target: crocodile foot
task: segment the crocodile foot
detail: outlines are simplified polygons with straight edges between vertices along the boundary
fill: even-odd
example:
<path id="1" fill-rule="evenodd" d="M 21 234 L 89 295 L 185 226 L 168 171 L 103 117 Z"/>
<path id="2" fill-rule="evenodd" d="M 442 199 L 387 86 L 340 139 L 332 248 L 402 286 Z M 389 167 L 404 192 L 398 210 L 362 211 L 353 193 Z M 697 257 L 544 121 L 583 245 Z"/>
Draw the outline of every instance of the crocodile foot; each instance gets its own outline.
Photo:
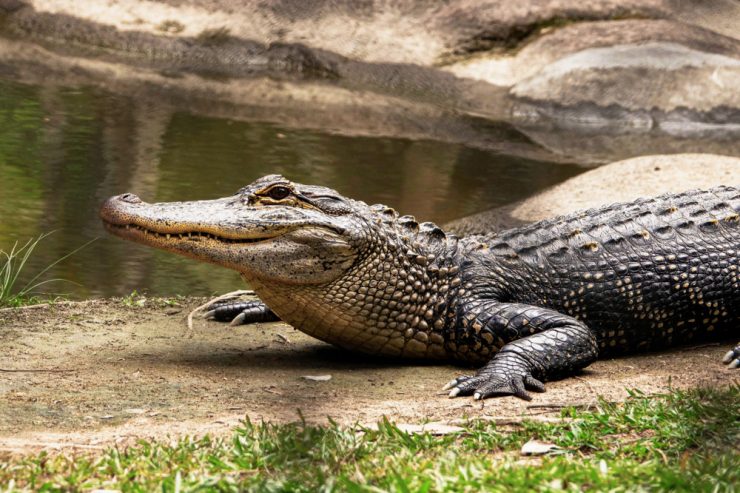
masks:
<path id="1" fill-rule="evenodd" d="M 443 390 L 451 389 L 449 395 L 451 397 L 471 395 L 472 393 L 474 399 L 479 400 L 491 397 L 512 395 L 528 401 L 532 399 L 527 390 L 538 392 L 544 392 L 545 388 L 544 384 L 530 375 L 468 375 L 462 376 L 453 380 L 446 385 Z"/>
<path id="2" fill-rule="evenodd" d="M 527 365 L 512 353 L 506 354 L 499 353 L 493 360 L 474 375 L 467 375 L 456 378 L 444 386 L 444 390 L 450 390 L 449 397 L 472 395 L 474 399 L 478 400 L 490 397 L 512 395 L 525 400 L 531 400 L 532 398 L 527 391 L 544 392 L 545 388 L 544 384 L 533 376 Z"/>
<path id="3" fill-rule="evenodd" d="M 229 322 L 233 326 L 237 325 L 264 322 L 279 321 L 279 317 L 262 302 L 259 300 L 251 300 L 249 301 L 225 301 L 217 302 L 210 306 L 208 311 L 204 314 L 204 318 L 217 320 L 218 321 Z"/>
<path id="4" fill-rule="evenodd" d="M 727 364 L 729 368 L 735 369 L 740 368 L 740 343 L 735 348 L 727 352 L 724 357 L 722 361 Z"/>

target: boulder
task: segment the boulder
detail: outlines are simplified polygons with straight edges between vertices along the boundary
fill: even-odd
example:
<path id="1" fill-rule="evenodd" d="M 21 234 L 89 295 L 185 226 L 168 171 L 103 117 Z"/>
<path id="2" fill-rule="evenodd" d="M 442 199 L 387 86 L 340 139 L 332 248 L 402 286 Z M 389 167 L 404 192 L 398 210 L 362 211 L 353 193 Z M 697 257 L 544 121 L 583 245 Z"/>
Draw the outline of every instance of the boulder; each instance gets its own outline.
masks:
<path id="1" fill-rule="evenodd" d="M 612 203 L 630 201 L 637 198 L 679 192 L 686 190 L 708 188 L 719 185 L 740 186 L 740 158 L 707 154 L 677 154 L 645 156 L 612 163 L 579 175 L 525 200 L 463 218 L 447 224 L 444 228 L 459 235 L 484 234 L 584 209 L 592 208 Z"/>
<path id="2" fill-rule="evenodd" d="M 521 0 L 386 1 L 320 0 L 308 2 L 289 0 L 112 0 L 105 2 L 80 2 L 76 0 L 0 0 L 1 37 L 29 42 L 66 57 L 91 58 L 174 76 L 195 74 L 205 78 L 267 78 L 284 82 L 310 83 L 330 95 L 343 88 L 362 98 L 367 92 L 492 120 L 503 120 L 528 132 L 545 128 L 680 135 L 739 140 L 740 121 L 740 5 L 734 0 L 687 1 L 683 0 Z M 292 105 L 292 95 L 287 93 L 283 105 Z M 671 152 L 661 147 L 651 152 Z"/>
<path id="3" fill-rule="evenodd" d="M 707 131 L 707 124 L 718 126 L 717 131 L 740 132 L 740 41 L 703 27 L 688 25 L 676 20 L 631 19 L 573 23 L 550 31 L 529 43 L 513 55 L 503 56 L 492 54 L 453 64 L 446 68 L 457 75 L 508 87 L 513 102 L 510 119 L 524 125 L 593 129 L 597 128 L 618 131 L 647 132 L 658 129 L 668 133 Z"/>

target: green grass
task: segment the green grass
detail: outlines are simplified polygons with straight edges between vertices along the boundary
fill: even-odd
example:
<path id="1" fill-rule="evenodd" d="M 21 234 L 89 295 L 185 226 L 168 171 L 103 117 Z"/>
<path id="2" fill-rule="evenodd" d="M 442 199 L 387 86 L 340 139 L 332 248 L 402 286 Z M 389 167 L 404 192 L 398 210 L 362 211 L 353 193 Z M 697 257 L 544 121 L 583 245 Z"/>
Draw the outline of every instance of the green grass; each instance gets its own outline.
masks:
<path id="1" fill-rule="evenodd" d="M 29 259 L 40 243 L 52 233 L 46 233 L 31 239 L 21 246 L 16 241 L 8 252 L 0 250 L 0 307 L 15 307 L 34 304 L 44 301 L 53 301 L 62 296 L 58 294 L 38 293 L 39 288 L 47 284 L 57 282 L 72 282 L 67 280 L 58 278 L 52 279 L 38 280 L 52 268 L 58 264 L 94 241 L 92 240 L 48 265 L 40 271 L 21 287 L 17 286 L 19 278 L 26 267 Z"/>
<path id="2" fill-rule="evenodd" d="M 134 289 L 131 293 L 121 298 L 120 301 L 123 306 L 130 308 L 140 308 L 152 303 L 160 308 L 173 307 L 179 307 L 186 297 L 182 295 L 177 295 L 170 297 L 160 297 L 148 298 L 145 292 L 139 292 L 138 290 Z"/>
<path id="3" fill-rule="evenodd" d="M 125 306 L 130 308 L 137 307 L 141 307 L 145 306 L 147 299 L 145 295 L 134 289 L 130 294 L 125 296 L 121 298 L 121 303 Z"/>
<path id="4" fill-rule="evenodd" d="M 389 422 L 380 422 L 377 429 L 332 425 L 315 427 L 302 422 L 280 425 L 244 422 L 229 439 L 182 439 L 176 444 L 142 441 L 136 446 L 109 449 L 98 455 L 43 454 L 0 461 L 0 488 L 23 488 L 41 491 L 79 491 L 100 488 L 128 491 L 284 491 L 415 492 L 438 491 L 651 491 L 734 492 L 740 484 L 740 386 L 711 390 L 673 391 L 665 395 L 646 396 L 636 392 L 622 405 L 601 402 L 592 410 L 565 409 L 560 423 L 527 422 L 506 430 L 486 421 L 471 421 L 462 432 L 439 436 L 405 433 Z M 557 454 L 540 458 L 523 458 L 518 454 L 522 444 L 533 438 L 554 443 L 563 448 Z"/>

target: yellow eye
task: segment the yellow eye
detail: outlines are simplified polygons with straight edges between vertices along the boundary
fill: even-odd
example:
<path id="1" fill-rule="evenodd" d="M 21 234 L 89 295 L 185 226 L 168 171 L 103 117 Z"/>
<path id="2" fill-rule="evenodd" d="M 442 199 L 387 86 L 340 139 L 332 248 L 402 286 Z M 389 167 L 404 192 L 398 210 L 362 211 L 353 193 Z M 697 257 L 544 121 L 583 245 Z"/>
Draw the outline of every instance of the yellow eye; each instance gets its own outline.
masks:
<path id="1" fill-rule="evenodd" d="M 291 191 L 288 187 L 282 186 L 275 186 L 268 191 L 267 194 L 269 197 L 275 200 L 281 200 L 285 198 L 290 195 Z"/>

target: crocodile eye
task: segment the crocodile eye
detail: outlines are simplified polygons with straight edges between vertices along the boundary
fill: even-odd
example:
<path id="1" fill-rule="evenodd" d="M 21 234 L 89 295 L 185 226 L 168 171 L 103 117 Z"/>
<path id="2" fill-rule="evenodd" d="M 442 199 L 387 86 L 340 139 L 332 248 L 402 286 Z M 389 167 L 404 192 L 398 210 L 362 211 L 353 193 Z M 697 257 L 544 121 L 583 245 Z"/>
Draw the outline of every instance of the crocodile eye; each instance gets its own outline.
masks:
<path id="1" fill-rule="evenodd" d="M 281 200 L 285 198 L 290 195 L 291 191 L 288 187 L 282 186 L 275 186 L 268 191 L 267 195 L 271 198 L 275 200 Z"/>

